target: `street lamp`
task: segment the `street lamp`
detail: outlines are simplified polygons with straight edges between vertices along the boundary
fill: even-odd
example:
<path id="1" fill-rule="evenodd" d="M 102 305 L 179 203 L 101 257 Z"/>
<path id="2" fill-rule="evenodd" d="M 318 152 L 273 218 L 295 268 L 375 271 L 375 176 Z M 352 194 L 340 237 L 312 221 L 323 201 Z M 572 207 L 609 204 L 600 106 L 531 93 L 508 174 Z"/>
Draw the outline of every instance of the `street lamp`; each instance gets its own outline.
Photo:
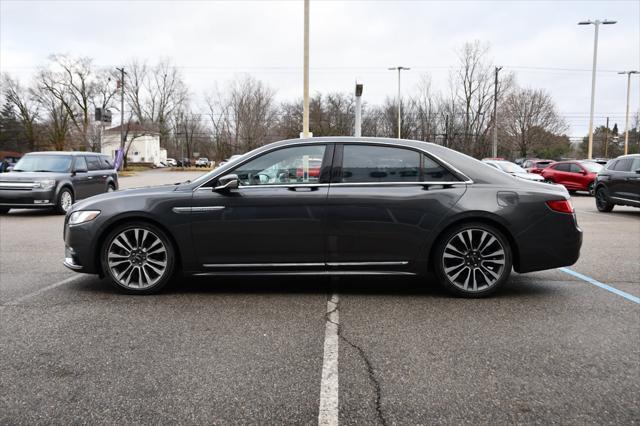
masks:
<path id="1" fill-rule="evenodd" d="M 592 159 L 593 133 L 594 100 L 595 94 L 596 68 L 597 64 L 597 56 L 598 34 L 600 24 L 609 25 L 614 24 L 618 21 L 603 19 L 605 20 L 585 21 L 578 22 L 578 25 L 588 25 L 593 24 L 595 28 L 594 37 L 594 46 L 593 57 L 592 76 L 591 99 L 589 129 L 588 154 L 588 159 Z"/>
<path id="2" fill-rule="evenodd" d="M 401 66 L 396 66 L 398 67 L 392 67 L 387 69 L 390 70 L 397 70 L 398 74 L 398 129 L 398 139 L 401 139 L 401 71 L 406 70 L 410 70 L 410 68 Z"/>
<path id="3" fill-rule="evenodd" d="M 639 72 L 635 70 L 630 71 L 626 71 L 618 72 L 618 74 L 627 75 L 627 95 L 626 102 L 625 125 L 625 137 L 624 154 L 627 155 L 628 153 L 628 143 L 629 121 L 629 106 L 630 98 L 631 76 L 633 74 L 638 74 Z"/>

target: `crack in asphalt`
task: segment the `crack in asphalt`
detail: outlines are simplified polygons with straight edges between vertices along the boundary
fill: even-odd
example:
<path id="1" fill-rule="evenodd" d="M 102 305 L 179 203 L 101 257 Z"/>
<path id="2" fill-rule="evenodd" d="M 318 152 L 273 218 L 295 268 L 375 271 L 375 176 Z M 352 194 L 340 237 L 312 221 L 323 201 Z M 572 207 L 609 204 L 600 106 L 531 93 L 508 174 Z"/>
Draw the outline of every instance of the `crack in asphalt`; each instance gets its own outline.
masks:
<path id="1" fill-rule="evenodd" d="M 355 349 L 364 363 L 367 371 L 368 377 L 373 386 L 375 393 L 375 406 L 377 417 L 383 426 L 389 425 L 382 410 L 381 402 L 382 394 L 381 386 L 377 378 L 372 364 L 364 350 L 361 347 L 354 343 L 344 336 L 341 325 L 331 320 L 330 315 L 338 310 L 339 302 L 337 302 L 331 311 L 326 312 L 325 317 L 327 322 L 334 324 L 337 328 L 338 337 L 350 346 Z M 329 300 L 331 299 L 331 295 L 329 295 Z"/>

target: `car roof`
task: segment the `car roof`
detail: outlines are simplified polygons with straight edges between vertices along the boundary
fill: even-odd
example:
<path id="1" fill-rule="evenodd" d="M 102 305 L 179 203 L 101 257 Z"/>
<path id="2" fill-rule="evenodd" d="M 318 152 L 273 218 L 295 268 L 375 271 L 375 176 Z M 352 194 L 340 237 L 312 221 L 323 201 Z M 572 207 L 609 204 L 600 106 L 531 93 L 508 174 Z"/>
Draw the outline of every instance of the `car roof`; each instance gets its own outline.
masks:
<path id="1" fill-rule="evenodd" d="M 36 152 L 31 152 L 24 155 L 69 155 L 73 156 L 86 155 L 96 155 L 107 156 L 104 154 L 95 152 L 83 151 L 40 151 Z"/>

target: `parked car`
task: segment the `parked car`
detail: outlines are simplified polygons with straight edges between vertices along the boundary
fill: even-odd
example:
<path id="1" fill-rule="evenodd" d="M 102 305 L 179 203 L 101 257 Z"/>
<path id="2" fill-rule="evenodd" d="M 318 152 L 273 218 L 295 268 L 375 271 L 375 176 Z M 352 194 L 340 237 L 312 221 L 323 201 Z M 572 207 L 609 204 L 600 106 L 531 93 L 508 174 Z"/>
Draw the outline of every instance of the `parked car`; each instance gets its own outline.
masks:
<path id="1" fill-rule="evenodd" d="M 554 162 L 553 160 L 543 159 L 529 159 L 524 162 L 522 166 L 527 172 L 532 173 L 540 174 L 542 171 L 544 169 Z"/>
<path id="2" fill-rule="evenodd" d="M 230 162 L 234 161 L 239 158 L 243 156 L 239 154 L 235 154 L 237 155 L 232 155 L 232 156 L 222 161 L 221 160 L 217 167 L 220 167 L 225 164 Z"/>
<path id="3" fill-rule="evenodd" d="M 64 223 L 65 265 L 76 272 L 105 275 L 116 288 L 125 292 L 145 294 L 160 291 L 178 268 L 186 274 L 206 276 L 251 275 L 424 275 L 431 270 L 442 284 L 453 293 L 473 298 L 491 294 L 507 281 L 512 268 L 521 273 L 570 265 L 577 261 L 583 237 L 565 188 L 517 179 L 458 152 L 427 142 L 378 138 L 322 137 L 282 141 L 263 146 L 190 182 L 175 185 L 128 190 L 126 196 L 102 195 L 74 204 Z M 319 176 L 286 173 L 310 159 L 322 159 Z"/>
<path id="4" fill-rule="evenodd" d="M 196 160 L 195 165 L 197 167 L 209 167 L 210 163 L 207 157 L 201 157 Z"/>
<path id="5" fill-rule="evenodd" d="M 633 154 L 631 155 L 621 156 L 614 160 L 609 161 L 606 166 L 598 172 L 596 179 L 596 205 L 599 211 L 604 212 L 609 212 L 613 209 L 615 205 L 624 205 L 636 207 L 640 207 L 640 154 Z"/>
<path id="6" fill-rule="evenodd" d="M 484 162 L 504 172 L 516 177 L 527 180 L 542 182 L 545 180 L 541 175 L 533 173 L 529 173 L 524 169 L 518 165 L 514 163 L 507 161 L 485 160 L 481 160 Z"/>
<path id="7" fill-rule="evenodd" d="M 590 160 L 576 160 L 572 161 L 566 161 L 556 162 L 542 170 L 541 176 L 549 183 L 556 183 L 564 186 L 572 193 L 576 191 L 588 191 L 590 195 L 594 195 L 595 191 L 595 179 L 598 172 L 602 169 L 602 165 Z"/>
<path id="8" fill-rule="evenodd" d="M 167 166 L 174 167 L 178 166 L 177 165 L 177 161 L 175 159 L 171 158 L 167 158 L 166 162 Z"/>
<path id="9" fill-rule="evenodd" d="M 118 189 L 118 179 L 113 162 L 108 156 L 84 152 L 35 152 L 24 155 L 17 163 L 12 172 L 0 174 L 0 213 L 5 214 L 12 208 L 53 208 L 58 212 L 64 214 L 70 209 L 74 201 Z"/>
<path id="10" fill-rule="evenodd" d="M 182 159 L 177 161 L 177 167 L 191 167 L 191 160 L 187 159 L 189 158 L 184 158 Z"/>

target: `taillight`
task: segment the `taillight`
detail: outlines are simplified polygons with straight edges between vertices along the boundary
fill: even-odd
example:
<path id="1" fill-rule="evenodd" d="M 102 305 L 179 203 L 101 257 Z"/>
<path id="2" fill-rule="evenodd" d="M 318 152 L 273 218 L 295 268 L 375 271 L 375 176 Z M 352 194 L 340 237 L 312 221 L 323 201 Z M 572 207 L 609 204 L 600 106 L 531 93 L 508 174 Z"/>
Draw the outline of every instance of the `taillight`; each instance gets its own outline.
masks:
<path id="1" fill-rule="evenodd" d="M 547 201 L 546 203 L 547 205 L 551 210 L 563 213 L 568 213 L 570 214 L 574 212 L 573 206 L 569 200 L 554 200 L 552 201 Z"/>

